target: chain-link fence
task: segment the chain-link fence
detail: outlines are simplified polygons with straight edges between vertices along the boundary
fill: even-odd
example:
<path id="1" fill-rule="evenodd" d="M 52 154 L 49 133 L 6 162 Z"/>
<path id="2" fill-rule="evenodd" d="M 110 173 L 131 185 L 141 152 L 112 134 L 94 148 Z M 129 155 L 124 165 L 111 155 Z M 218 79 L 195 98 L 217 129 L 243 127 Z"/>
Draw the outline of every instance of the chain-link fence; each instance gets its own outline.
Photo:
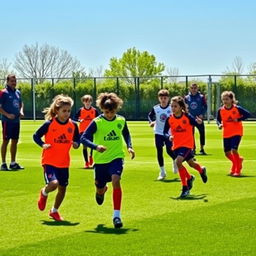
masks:
<path id="1" fill-rule="evenodd" d="M 214 118 L 218 109 L 221 105 L 220 96 L 222 91 L 227 90 L 232 90 L 235 94 L 240 104 L 251 112 L 253 117 L 256 117 L 256 104 L 255 100 L 256 90 L 256 76 L 250 75 L 191 75 L 189 76 L 166 76 L 144 77 L 99 77 L 77 78 L 52 78 L 36 80 L 32 78 L 28 79 L 21 78 L 17 78 L 18 82 L 17 87 L 20 89 L 25 107 L 25 117 L 28 119 L 43 119 L 42 110 L 51 104 L 53 97 L 61 93 L 72 97 L 75 103 L 72 112 L 73 115 L 82 105 L 80 99 L 83 95 L 88 94 L 92 95 L 95 103 L 98 94 L 102 92 L 116 92 L 124 101 L 124 105 L 119 114 L 125 115 L 128 120 L 146 120 L 148 113 L 154 105 L 158 103 L 157 93 L 160 89 L 165 88 L 169 90 L 171 97 L 178 95 L 185 96 L 188 92 L 188 88 L 191 83 L 197 83 L 202 93 L 207 97 L 208 109 L 206 118 L 209 120 Z M 4 80 L 0 80 L 2 84 Z"/>

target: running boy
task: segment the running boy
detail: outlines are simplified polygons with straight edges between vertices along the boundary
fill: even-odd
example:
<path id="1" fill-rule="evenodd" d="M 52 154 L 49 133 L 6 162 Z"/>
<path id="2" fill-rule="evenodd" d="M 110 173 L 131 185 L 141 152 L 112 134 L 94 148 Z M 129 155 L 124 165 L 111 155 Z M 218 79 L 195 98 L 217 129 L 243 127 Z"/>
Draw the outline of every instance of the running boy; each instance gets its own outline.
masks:
<path id="1" fill-rule="evenodd" d="M 98 111 L 93 107 L 92 106 L 93 99 L 91 95 L 85 95 L 81 97 L 81 101 L 84 106 L 80 108 L 76 114 L 75 115 L 74 120 L 79 122 L 79 129 L 80 137 L 82 134 L 86 129 L 89 125 L 92 120 L 99 115 Z M 89 160 L 88 157 L 87 147 L 83 145 L 83 153 L 85 164 L 85 168 L 87 169 L 93 166 L 93 160 L 92 153 L 93 149 L 90 150 Z"/>
<path id="2" fill-rule="evenodd" d="M 127 147 L 132 159 L 135 157 L 135 153 L 132 147 L 130 135 L 125 118 L 116 114 L 124 102 L 114 93 L 102 93 L 98 96 L 97 105 L 103 113 L 93 120 L 81 137 L 81 143 L 84 145 L 94 149 L 96 151 L 93 151 L 95 164 L 94 167 L 95 171 L 96 201 L 100 206 L 104 200 L 104 195 L 107 190 L 106 183 L 111 181 L 113 188 L 113 205 L 114 209 L 113 218 L 113 223 L 115 228 L 121 228 L 123 225 L 121 219 L 120 213 L 122 196 L 122 192 L 120 182 L 123 166 L 124 151 L 123 150 L 123 137 L 126 143 Z"/>
<path id="3" fill-rule="evenodd" d="M 175 159 L 179 172 L 182 184 L 182 192 L 180 197 L 183 198 L 188 196 L 192 188 L 195 177 L 189 173 L 185 167 L 182 163 L 185 161 L 193 168 L 197 170 L 200 174 L 203 182 L 206 183 L 207 181 L 206 168 L 201 166 L 194 161 L 193 154 L 194 143 L 193 130 L 193 126 L 197 126 L 198 124 L 203 123 L 201 119 L 197 117 L 196 119 L 188 113 L 187 107 L 184 100 L 181 96 L 176 96 L 171 99 L 171 106 L 173 114 L 168 118 L 165 124 L 164 130 L 164 134 L 173 142 L 173 148 L 176 159 Z M 171 128 L 171 137 L 168 133 Z"/>
<path id="4" fill-rule="evenodd" d="M 66 188 L 68 184 L 70 159 L 69 152 L 72 144 L 74 148 L 78 148 L 80 143 L 79 138 L 80 140 L 77 124 L 70 119 L 71 109 L 73 104 L 73 100 L 70 97 L 62 95 L 57 95 L 50 106 L 44 110 L 46 122 L 39 128 L 33 136 L 34 141 L 43 148 L 42 157 L 42 164 L 44 171 L 44 177 L 47 185 L 41 189 L 38 203 L 38 207 L 42 212 L 45 208 L 48 194 L 58 188 L 58 192 L 55 199 L 54 205 L 48 215 L 57 221 L 63 221 L 63 218 L 59 214 L 58 210 L 65 196 Z M 40 138 L 44 136 L 44 141 Z"/>
<path id="5" fill-rule="evenodd" d="M 236 177 L 241 175 L 243 157 L 239 156 L 238 149 L 243 133 L 243 128 L 242 121 L 250 117 L 250 113 L 245 109 L 240 106 L 235 105 L 237 102 L 235 98 L 235 94 L 231 91 L 225 91 L 221 94 L 221 98 L 223 105 L 218 111 L 217 116 L 217 122 L 219 129 L 223 129 L 223 141 L 225 156 L 232 162 L 232 166 L 229 174 Z"/>
<path id="6" fill-rule="evenodd" d="M 158 99 L 160 104 L 155 105 L 152 109 L 150 113 L 148 114 L 148 118 L 150 127 L 154 127 L 155 139 L 155 144 L 157 152 L 157 158 L 160 169 L 159 175 L 157 179 L 157 180 L 161 180 L 165 179 L 166 175 L 166 171 L 164 165 L 163 150 L 164 144 L 166 147 L 166 151 L 169 156 L 173 159 L 173 172 L 176 173 L 178 172 L 177 167 L 174 160 L 175 159 L 174 154 L 171 148 L 172 148 L 172 143 L 169 139 L 164 136 L 163 132 L 165 123 L 167 119 L 171 114 L 171 111 L 169 94 L 168 90 L 164 89 L 163 89 L 158 92 Z"/>

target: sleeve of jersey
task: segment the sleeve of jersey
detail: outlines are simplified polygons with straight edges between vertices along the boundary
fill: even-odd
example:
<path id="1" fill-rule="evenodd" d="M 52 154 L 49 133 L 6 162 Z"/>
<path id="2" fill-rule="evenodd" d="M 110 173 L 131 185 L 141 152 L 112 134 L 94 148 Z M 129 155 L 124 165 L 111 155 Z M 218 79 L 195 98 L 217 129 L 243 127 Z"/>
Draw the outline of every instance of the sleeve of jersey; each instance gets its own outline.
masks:
<path id="1" fill-rule="evenodd" d="M 149 113 L 148 115 L 148 119 L 150 123 L 154 121 L 155 119 L 155 111 L 153 107 L 152 109 Z"/>
<path id="2" fill-rule="evenodd" d="M 216 120 L 218 127 L 222 122 L 222 117 L 221 119 L 220 108 L 217 113 L 217 117 Z"/>
<path id="3" fill-rule="evenodd" d="M 127 148 L 132 148 L 131 138 L 129 130 L 126 121 L 123 129 L 122 132 L 122 133 L 127 146 Z"/>
<path id="4" fill-rule="evenodd" d="M 164 137 L 168 139 L 169 139 L 170 135 L 170 131 L 169 120 L 169 116 L 166 120 L 163 132 Z"/>
<path id="5" fill-rule="evenodd" d="M 33 138 L 34 142 L 40 146 L 41 147 L 43 146 L 44 142 L 41 138 L 47 133 L 51 122 L 49 121 L 45 122 L 33 135 Z"/>
<path id="6" fill-rule="evenodd" d="M 96 108 L 95 110 L 95 117 L 99 116 L 100 114 L 98 110 Z"/>
<path id="7" fill-rule="evenodd" d="M 238 120 L 238 121 L 242 121 L 250 117 L 252 115 L 248 112 L 250 111 L 248 111 L 242 107 L 241 106 L 237 106 L 237 108 L 239 112 L 241 115 L 241 116 Z"/>
<path id="8" fill-rule="evenodd" d="M 73 142 L 76 142 L 79 146 L 80 144 L 80 136 L 78 127 L 76 123 L 74 121 L 73 123 L 75 127 L 74 135 L 73 138 Z"/>
<path id="9" fill-rule="evenodd" d="M 200 125 L 196 122 L 196 120 L 192 115 L 188 114 L 187 115 L 187 116 L 189 119 L 190 124 L 197 127 Z"/>
<path id="10" fill-rule="evenodd" d="M 74 121 L 78 121 L 80 118 L 81 109 L 79 109 L 75 115 L 74 117 Z"/>
<path id="11" fill-rule="evenodd" d="M 204 95 L 202 95 L 202 115 L 204 115 L 206 113 L 207 109 L 207 103 L 206 99 Z"/>
<path id="12" fill-rule="evenodd" d="M 97 127 L 95 121 L 92 121 L 88 127 L 87 128 L 82 135 L 80 139 L 80 141 L 84 146 L 89 147 L 93 149 L 96 149 L 97 147 L 97 145 L 93 143 L 93 134 L 97 131 Z"/>

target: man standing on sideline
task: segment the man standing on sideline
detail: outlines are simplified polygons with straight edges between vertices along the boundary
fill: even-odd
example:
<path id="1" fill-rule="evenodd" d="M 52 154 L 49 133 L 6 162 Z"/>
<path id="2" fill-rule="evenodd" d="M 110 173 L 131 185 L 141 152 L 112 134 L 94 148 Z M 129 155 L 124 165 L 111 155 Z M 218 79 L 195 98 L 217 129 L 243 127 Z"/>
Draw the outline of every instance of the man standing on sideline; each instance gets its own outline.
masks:
<path id="1" fill-rule="evenodd" d="M 16 159 L 17 145 L 19 137 L 20 129 L 20 118 L 24 116 L 23 109 L 23 105 L 21 97 L 20 91 L 16 89 L 16 76 L 10 73 L 7 77 L 7 83 L 6 87 L 0 91 L 0 112 L 2 115 L 2 124 L 3 140 L 1 148 L 1 153 L 2 161 L 1 170 L 3 171 L 14 170 L 25 169 L 17 163 L 16 164 Z M 11 162 L 8 169 L 6 162 L 6 156 L 7 148 L 10 138 L 11 140 L 10 152 L 11 154 Z"/>
<path id="2" fill-rule="evenodd" d="M 188 106 L 189 110 L 189 112 L 194 118 L 198 117 L 203 120 L 204 114 L 206 113 L 207 109 L 207 103 L 204 95 L 199 92 L 199 88 L 197 84 L 195 83 L 194 83 L 190 85 L 190 90 L 189 94 L 185 96 L 185 101 Z M 201 123 L 203 124 L 198 125 L 197 128 L 199 132 L 200 136 L 200 154 L 205 155 L 206 155 L 205 150 L 204 152 L 205 140 L 205 129 L 204 122 Z M 196 155 L 196 143 L 194 143 L 194 152 Z M 195 132 L 193 129 L 193 133 Z"/>

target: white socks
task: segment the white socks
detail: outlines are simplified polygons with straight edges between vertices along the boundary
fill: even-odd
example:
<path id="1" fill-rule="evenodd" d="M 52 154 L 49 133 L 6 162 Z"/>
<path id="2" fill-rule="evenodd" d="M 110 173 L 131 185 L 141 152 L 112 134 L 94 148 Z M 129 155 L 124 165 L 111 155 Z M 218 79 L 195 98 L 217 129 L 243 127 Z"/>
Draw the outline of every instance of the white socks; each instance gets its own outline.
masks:
<path id="1" fill-rule="evenodd" d="M 116 217 L 120 218 L 120 210 L 114 210 L 113 217 L 113 219 Z"/>

